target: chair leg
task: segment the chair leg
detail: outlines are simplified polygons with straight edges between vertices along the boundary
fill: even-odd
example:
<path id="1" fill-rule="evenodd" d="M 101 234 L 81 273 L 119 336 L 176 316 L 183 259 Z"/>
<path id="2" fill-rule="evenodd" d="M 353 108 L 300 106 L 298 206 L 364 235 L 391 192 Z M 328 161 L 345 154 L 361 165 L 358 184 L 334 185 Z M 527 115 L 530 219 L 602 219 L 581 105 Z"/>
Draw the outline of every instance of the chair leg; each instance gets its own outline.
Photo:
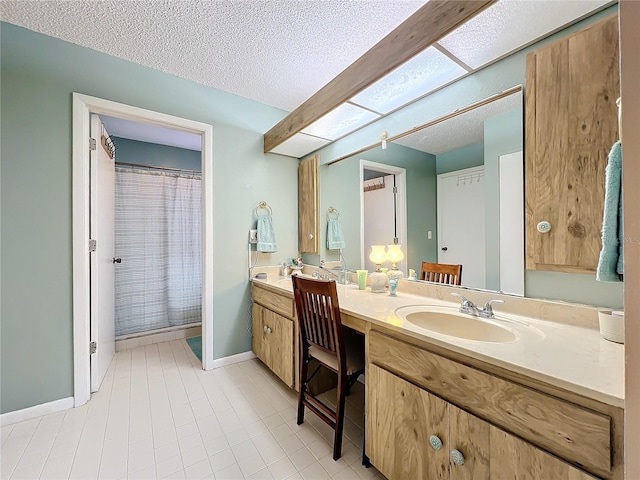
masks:
<path id="1" fill-rule="evenodd" d="M 333 459 L 338 460 L 341 456 L 341 451 L 343 434 L 344 420 L 345 399 L 347 388 L 347 375 L 345 374 L 340 375 L 337 390 L 337 397 L 336 420 L 334 439 Z"/>
<path id="2" fill-rule="evenodd" d="M 298 405 L 297 424 L 300 425 L 304 422 L 304 411 L 305 409 L 303 400 L 307 385 L 308 363 L 308 359 L 302 359 L 300 367 L 300 375 L 299 396 Z"/>

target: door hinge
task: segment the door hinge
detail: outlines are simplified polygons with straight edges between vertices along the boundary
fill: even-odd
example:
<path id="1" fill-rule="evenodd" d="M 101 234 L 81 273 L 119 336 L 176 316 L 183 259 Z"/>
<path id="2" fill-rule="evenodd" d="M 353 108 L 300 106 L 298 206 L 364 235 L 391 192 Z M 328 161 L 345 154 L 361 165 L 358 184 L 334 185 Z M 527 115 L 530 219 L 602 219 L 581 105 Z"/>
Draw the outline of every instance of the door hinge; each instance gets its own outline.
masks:
<path id="1" fill-rule="evenodd" d="M 92 151 L 97 149 L 97 144 L 96 139 L 92 138 L 90 138 L 89 141 L 90 150 L 92 150 Z"/>
<path id="2" fill-rule="evenodd" d="M 97 248 L 97 241 L 94 239 L 89 239 L 89 252 L 95 252 Z"/>
<path id="3" fill-rule="evenodd" d="M 97 345 L 95 341 L 91 341 L 93 342 L 90 342 L 90 354 L 95 354 L 97 350 Z"/>
<path id="4" fill-rule="evenodd" d="M 397 186 L 394 186 L 393 189 L 393 193 L 396 194 L 398 193 L 398 189 Z"/>

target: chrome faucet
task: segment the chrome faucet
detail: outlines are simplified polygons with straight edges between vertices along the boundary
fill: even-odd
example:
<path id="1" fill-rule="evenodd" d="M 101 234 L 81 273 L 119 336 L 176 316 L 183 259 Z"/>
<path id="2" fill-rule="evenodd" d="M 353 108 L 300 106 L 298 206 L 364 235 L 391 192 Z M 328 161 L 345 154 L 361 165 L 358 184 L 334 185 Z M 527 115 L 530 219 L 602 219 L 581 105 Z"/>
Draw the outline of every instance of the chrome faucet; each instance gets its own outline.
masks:
<path id="1" fill-rule="evenodd" d="M 488 319 L 495 318 L 494 312 L 493 311 L 492 304 L 497 303 L 504 303 L 504 300 L 494 299 L 490 300 L 486 303 L 482 309 L 478 308 L 475 304 L 460 293 L 454 292 L 452 296 L 460 297 L 462 300 L 459 310 L 462 313 L 468 314 L 470 315 Z"/>
<path id="2" fill-rule="evenodd" d="M 462 313 L 468 314 L 474 316 L 478 316 L 479 312 L 478 307 L 471 301 L 461 294 L 453 291 L 452 296 L 460 297 L 462 300 L 459 310 Z"/>
<path id="3" fill-rule="evenodd" d="M 349 284 L 348 277 L 348 273 L 355 273 L 348 270 L 344 265 L 344 263 L 342 267 L 336 267 L 332 270 L 328 269 L 325 265 L 325 261 L 321 260 L 319 268 L 327 272 L 327 274 L 323 275 L 318 272 L 317 278 L 331 279 L 331 275 L 341 284 Z M 339 270 L 339 275 L 334 272 L 335 270 Z"/>

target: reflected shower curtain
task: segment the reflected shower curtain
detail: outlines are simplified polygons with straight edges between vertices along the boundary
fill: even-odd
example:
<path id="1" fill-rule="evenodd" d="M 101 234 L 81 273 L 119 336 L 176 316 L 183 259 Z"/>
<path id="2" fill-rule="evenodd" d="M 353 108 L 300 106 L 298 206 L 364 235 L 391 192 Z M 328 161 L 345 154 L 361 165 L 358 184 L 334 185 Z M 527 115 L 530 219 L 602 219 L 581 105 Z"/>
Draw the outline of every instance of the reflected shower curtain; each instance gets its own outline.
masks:
<path id="1" fill-rule="evenodd" d="M 123 261 L 115 267 L 115 330 L 116 336 L 193 323 L 201 321 L 202 250 L 201 245 L 201 180 L 197 177 L 117 167 L 115 178 L 115 253 Z"/>

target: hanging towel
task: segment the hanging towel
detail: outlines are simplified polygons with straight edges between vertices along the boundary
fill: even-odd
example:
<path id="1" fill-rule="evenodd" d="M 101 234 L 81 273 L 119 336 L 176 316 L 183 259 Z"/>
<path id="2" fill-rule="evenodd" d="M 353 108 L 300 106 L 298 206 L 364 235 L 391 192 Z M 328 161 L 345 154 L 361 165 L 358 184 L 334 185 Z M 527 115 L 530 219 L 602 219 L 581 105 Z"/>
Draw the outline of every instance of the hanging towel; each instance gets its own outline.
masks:
<path id="1" fill-rule="evenodd" d="M 257 251 L 264 252 L 277 252 L 277 247 L 273 225 L 272 219 L 271 215 L 259 215 L 257 221 Z"/>
<path id="2" fill-rule="evenodd" d="M 621 180 L 622 172 L 622 143 L 618 141 L 613 146 L 610 153 L 606 170 L 604 214 L 602 232 L 602 247 L 597 268 L 596 279 L 600 281 L 616 282 L 622 280 L 620 276 L 624 270 L 623 250 L 622 193 L 622 184 Z"/>
<path id="3" fill-rule="evenodd" d="M 345 244 L 344 237 L 341 225 L 338 219 L 332 218 L 327 218 L 327 249 L 332 250 L 341 249 L 345 248 Z"/>

